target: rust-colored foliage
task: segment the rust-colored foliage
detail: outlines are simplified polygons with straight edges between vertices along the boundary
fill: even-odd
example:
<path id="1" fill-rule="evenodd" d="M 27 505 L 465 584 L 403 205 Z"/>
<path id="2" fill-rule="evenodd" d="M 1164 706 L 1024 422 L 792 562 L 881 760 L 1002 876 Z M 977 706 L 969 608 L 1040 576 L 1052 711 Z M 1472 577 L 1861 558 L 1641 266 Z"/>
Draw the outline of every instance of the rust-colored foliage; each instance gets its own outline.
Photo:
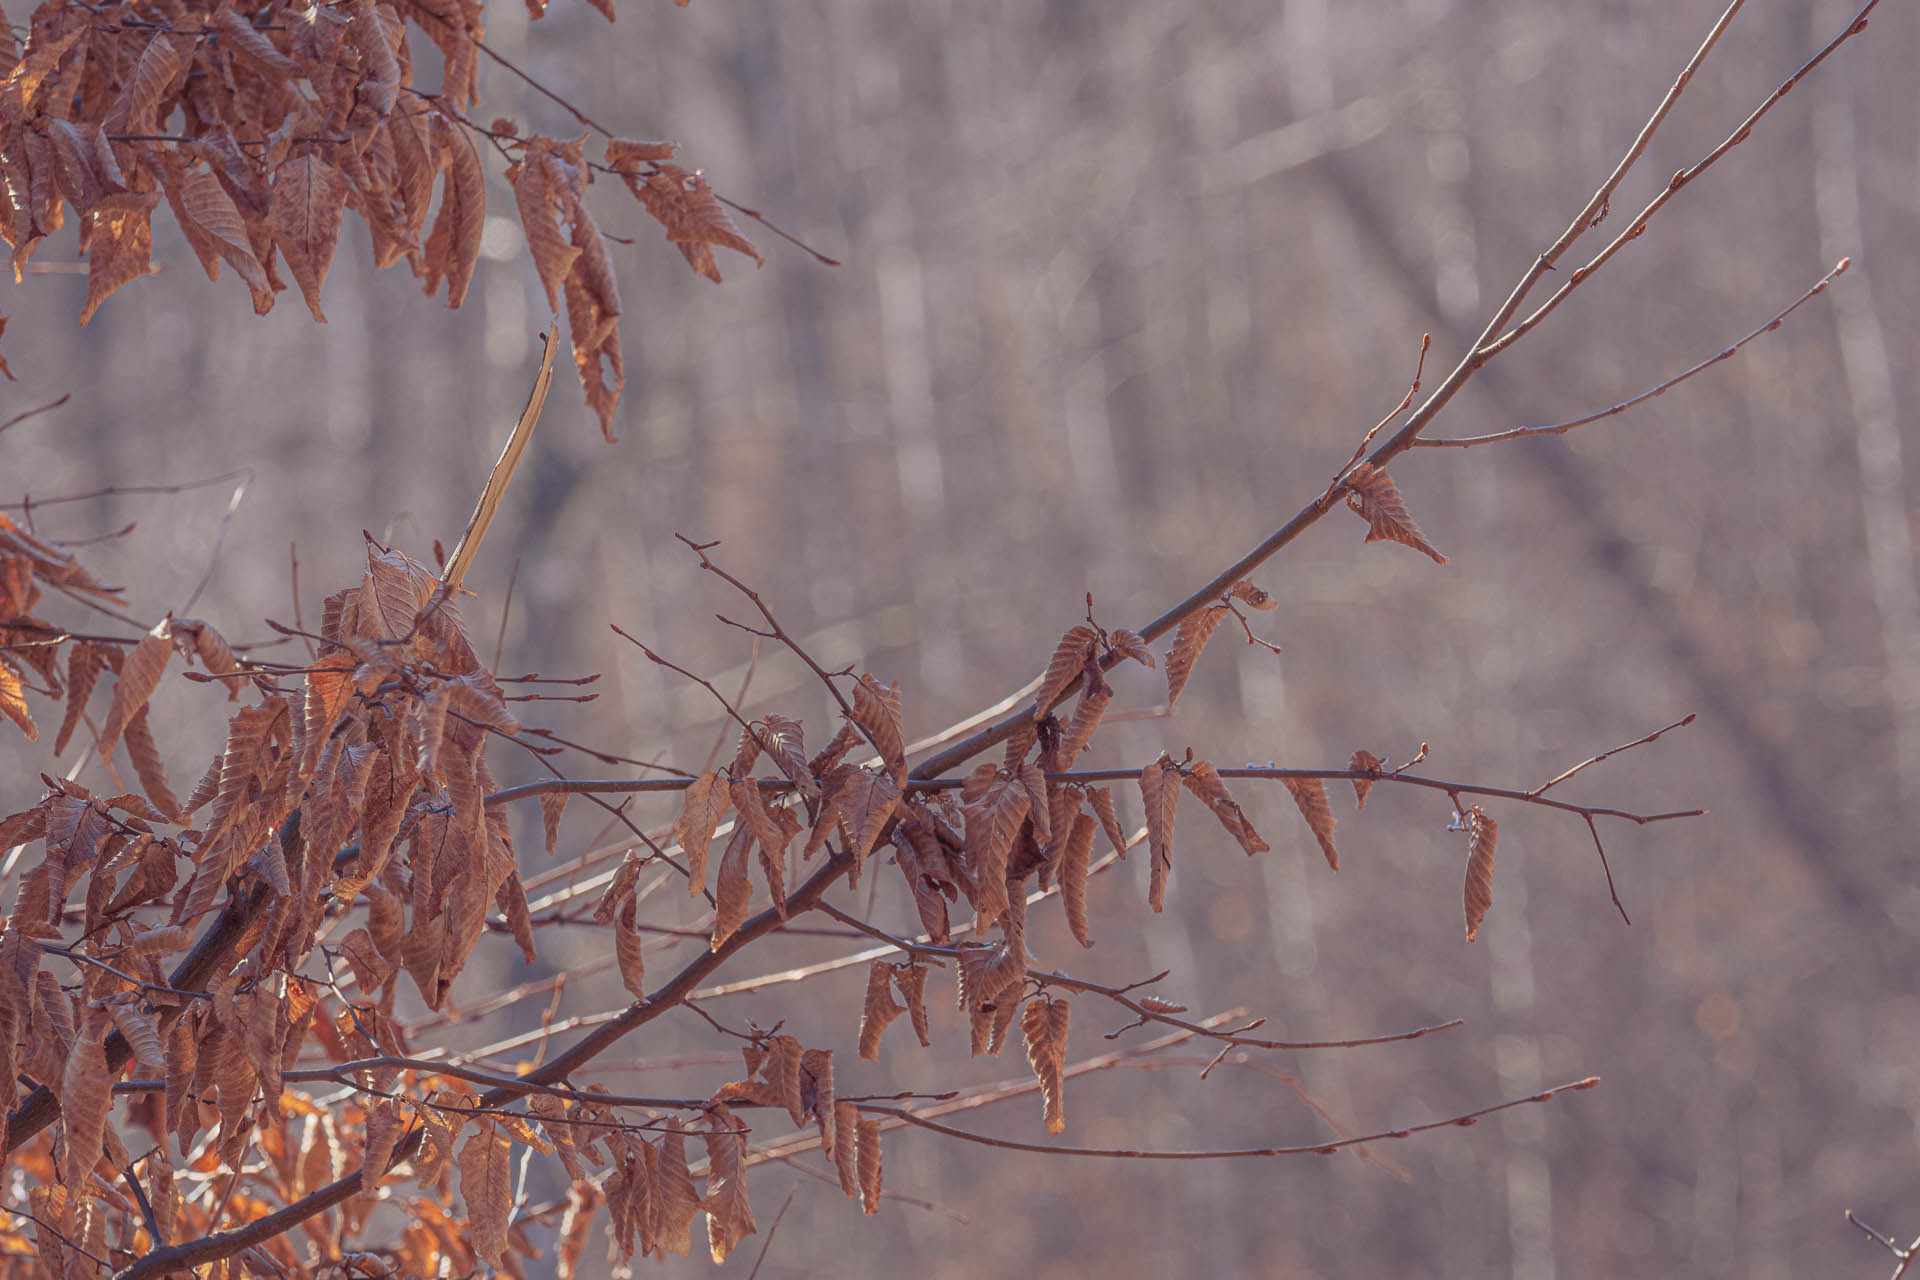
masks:
<path id="1" fill-rule="evenodd" d="M 521 134 L 509 120 L 485 133 L 466 113 L 475 103 L 483 28 L 479 0 L 359 0 L 316 8 L 284 0 L 249 9 L 196 0 L 124 24 L 96 19 L 65 0 L 44 0 L 25 23 L 26 43 L 0 42 L 0 147 L 0 227 L 18 280 L 42 242 L 74 218 L 89 272 L 82 324 L 116 291 L 155 271 L 153 217 L 163 204 L 211 281 L 230 266 L 261 314 L 291 282 L 316 321 L 324 321 L 322 293 L 348 211 L 367 224 L 377 269 L 404 262 L 431 294 L 445 284 L 448 306 L 463 304 L 479 257 L 486 205 L 482 144 L 508 152 L 507 182 L 551 308 L 566 311 L 573 357 L 587 400 L 608 439 L 625 379 L 619 325 L 623 309 L 607 246 L 583 199 L 595 166 L 616 172 L 697 272 L 719 282 L 715 246 L 764 262 L 701 175 L 672 163 L 675 144 L 610 139 L 603 164 L 585 159 L 582 140 Z M 439 86 L 416 83 L 416 45 L 424 39 L 442 72 Z"/>
<path id="2" fill-rule="evenodd" d="M 1368 463 L 1359 463 L 1346 477 L 1349 507 L 1368 521 L 1369 529 L 1365 541 L 1390 541 L 1417 549 L 1442 565 L 1449 562 L 1426 539 L 1412 519 L 1399 492 L 1385 469 Z"/>
<path id="3" fill-rule="evenodd" d="M 1465 879 L 1464 896 L 1467 941 L 1472 941 L 1492 904 L 1492 880 L 1499 825 L 1477 805 L 1473 805 L 1461 820 L 1468 834 L 1469 856 Z"/>

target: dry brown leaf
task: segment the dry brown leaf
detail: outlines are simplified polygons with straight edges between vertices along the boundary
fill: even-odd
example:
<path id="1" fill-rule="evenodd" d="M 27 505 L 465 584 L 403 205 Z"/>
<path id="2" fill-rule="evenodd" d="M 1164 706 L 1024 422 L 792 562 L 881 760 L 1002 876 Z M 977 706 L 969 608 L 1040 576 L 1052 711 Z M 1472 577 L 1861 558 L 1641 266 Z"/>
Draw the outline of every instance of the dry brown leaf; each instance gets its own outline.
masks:
<path id="1" fill-rule="evenodd" d="M 1111 790 L 1103 786 L 1089 786 L 1088 791 L 1088 800 L 1117 857 L 1124 860 L 1127 848 L 1127 838 L 1119 823 Z"/>
<path id="2" fill-rule="evenodd" d="M 1244 602 L 1254 609 L 1265 612 L 1275 610 L 1279 604 L 1271 595 L 1248 580 L 1240 579 L 1229 590 L 1229 595 Z"/>
<path id="3" fill-rule="evenodd" d="M 882 1157 L 879 1126 L 877 1122 L 861 1118 L 858 1122 L 857 1172 L 863 1210 L 868 1216 L 877 1213 L 882 1186 Z"/>
<path id="4" fill-rule="evenodd" d="M 274 172 L 268 219 L 276 246 L 285 260 L 316 322 L 326 322 L 320 306 L 320 294 L 335 252 L 348 189 L 347 181 L 313 149 L 285 160 Z"/>
<path id="5" fill-rule="evenodd" d="M 222 46 L 266 73 L 279 76 L 293 76 L 297 71 L 297 65 L 276 47 L 262 32 L 252 26 L 238 10 L 223 6 L 210 19 L 220 32 Z"/>
<path id="6" fill-rule="evenodd" d="M 963 808 L 966 818 L 966 849 L 969 868 L 974 878 L 975 904 L 982 928 L 1010 906 L 1006 878 L 1009 858 L 1016 835 L 1030 810 L 1033 798 L 1019 776 L 983 763 L 967 781 Z"/>
<path id="7" fill-rule="evenodd" d="M 167 784 L 161 755 L 152 737 L 148 714 L 151 707 L 142 706 L 125 725 L 123 740 L 142 786 L 151 802 L 169 822 L 180 821 L 180 804 Z"/>
<path id="8" fill-rule="evenodd" d="M 1233 836 L 1249 856 L 1269 850 L 1270 846 L 1260 837 L 1212 765 L 1205 761 L 1194 761 L 1183 780 L 1188 789 L 1206 804 L 1229 834 Z"/>
<path id="9" fill-rule="evenodd" d="M 858 1037 L 858 1051 L 861 1059 L 878 1062 L 880 1041 L 885 1030 L 892 1022 L 907 1011 L 906 1007 L 895 1002 L 891 992 L 891 966 L 883 960 L 873 960 L 869 968 L 869 979 L 864 999 Z"/>
<path id="10" fill-rule="evenodd" d="M 512 1145 L 490 1120 L 481 1118 L 477 1129 L 462 1146 L 458 1156 L 461 1194 L 468 1212 L 467 1232 L 476 1253 L 495 1267 L 503 1265 L 508 1244 L 508 1226 L 512 1203 L 511 1185 Z"/>
<path id="11" fill-rule="evenodd" d="M 924 965 L 908 962 L 891 966 L 893 981 L 905 1001 L 916 1036 L 923 1047 L 930 1047 L 928 1017 L 925 999 L 925 987 L 928 971 Z"/>
<path id="12" fill-rule="evenodd" d="M 255 255 L 244 219 L 231 195 L 215 174 L 207 170 L 193 170 L 166 188 L 177 221 L 193 246 L 209 279 L 217 280 L 221 260 L 232 266 L 249 288 L 257 314 L 265 314 L 273 305 L 274 291 L 263 265 Z M 222 12 L 231 17 L 231 9 Z"/>
<path id="13" fill-rule="evenodd" d="M 1396 487 L 1385 469 L 1364 462 L 1357 465 L 1344 481 L 1350 491 L 1347 501 L 1349 507 L 1368 521 L 1369 529 L 1365 541 L 1390 541 L 1419 550 L 1439 564 L 1448 564 L 1447 558 L 1430 544 L 1414 523 Z"/>
<path id="14" fill-rule="evenodd" d="M 673 142 L 617 138 L 611 138 L 606 142 L 605 163 L 623 176 L 641 173 L 641 166 L 648 166 L 672 159 L 679 145 Z"/>
<path id="15" fill-rule="evenodd" d="M 774 1089 L 781 1105 L 785 1107 L 793 1124 L 798 1127 L 806 1122 L 808 1107 L 803 1094 L 802 1081 L 803 1048 L 796 1037 L 789 1035 L 776 1035 L 768 1042 L 766 1055 L 761 1065 L 762 1076 Z"/>
<path id="16" fill-rule="evenodd" d="M 548 138 L 530 138 L 519 160 L 509 167 L 506 176 L 513 189 L 529 253 L 547 296 L 550 311 L 558 312 L 563 284 L 582 251 L 570 241 L 563 225 L 567 217 L 567 201 L 571 180 L 556 144 Z"/>
<path id="17" fill-rule="evenodd" d="M 717 873 L 714 893 L 716 905 L 710 945 L 712 951 L 718 951 L 726 941 L 747 920 L 752 890 L 749 878 L 749 855 L 754 841 L 750 829 L 744 822 L 736 826 L 722 857 Z"/>
<path id="18" fill-rule="evenodd" d="M 686 789 L 681 813 L 674 825 L 674 838 L 679 841 L 688 859 L 689 893 L 697 897 L 706 889 L 706 867 L 709 850 L 715 831 L 731 802 L 730 791 L 715 772 L 705 772 L 692 781 Z"/>
<path id="19" fill-rule="evenodd" d="M 1474 941 L 1479 927 L 1492 904 L 1491 888 L 1499 824 L 1477 805 L 1472 805 L 1464 819 L 1469 841 L 1469 860 L 1466 873 L 1464 896 L 1467 941 Z"/>
<path id="20" fill-rule="evenodd" d="M 1062 732 L 1055 754 L 1056 768 L 1069 769 L 1089 743 L 1113 697 L 1113 690 L 1107 683 L 1097 660 L 1090 656 L 1084 664 L 1081 693 L 1070 722 Z"/>
<path id="21" fill-rule="evenodd" d="M 1362 747 L 1354 752 L 1348 767 L 1351 771 L 1370 773 L 1377 773 L 1385 761 Z M 1373 783 L 1372 778 L 1356 778 L 1351 781 L 1356 797 L 1356 808 L 1364 810 L 1368 793 Z"/>
<path id="22" fill-rule="evenodd" d="M 1129 629 L 1119 629 L 1110 633 L 1109 641 L 1113 648 L 1125 656 L 1150 668 L 1157 667 L 1157 662 L 1155 656 L 1142 637 L 1137 633 Z"/>
<path id="23" fill-rule="evenodd" d="M 678 246 L 692 269 L 718 284 L 722 277 L 713 253 L 713 246 L 725 247 L 753 258 L 758 266 L 765 262 L 739 231 L 702 176 L 673 164 L 657 162 L 658 168 L 648 175 L 625 171 L 620 174 L 648 212 L 666 228 L 668 239 Z"/>
<path id="24" fill-rule="evenodd" d="M 766 807 L 757 781 L 751 778 L 735 778 L 729 784 L 729 794 L 740 818 L 757 842 L 765 849 L 784 852 L 785 833 Z"/>
<path id="25" fill-rule="evenodd" d="M 860 1194 L 859 1165 L 858 1167 L 860 1116 L 857 1107 L 851 1102 L 838 1101 L 833 1109 L 833 1122 L 832 1129 L 834 1140 L 823 1144 L 827 1157 L 835 1167 L 843 1193 L 852 1199 Z"/>
<path id="26" fill-rule="evenodd" d="M 716 1103 L 710 1106 L 704 1118 L 709 1128 L 703 1135 L 708 1153 L 707 1192 L 701 1203 L 708 1215 L 708 1235 L 711 1259 L 716 1265 L 722 1263 L 740 1240 L 756 1232 L 744 1182 L 744 1164 L 747 1148 L 745 1129 L 725 1105 Z"/>
<path id="27" fill-rule="evenodd" d="M 623 984 L 630 994 L 637 1000 L 645 1000 L 643 941 L 642 935 L 636 929 L 636 906 L 629 898 L 622 906 L 616 915 L 614 923 L 616 957 Z"/>
<path id="28" fill-rule="evenodd" d="M 1068 926 L 1074 937 L 1084 947 L 1092 947 L 1087 913 L 1086 894 L 1091 851 L 1099 824 L 1093 815 L 1081 813 L 1075 817 L 1060 854 L 1057 875 Z"/>
<path id="29" fill-rule="evenodd" d="M 439 206 L 420 272 L 426 294 L 434 293 L 443 277 L 447 284 L 447 305 L 452 308 L 462 305 L 477 263 L 486 216 L 484 171 L 475 144 L 464 129 L 455 127 L 437 113 L 432 116 L 431 139 L 447 170 Z M 419 207 L 424 216 L 424 201 Z"/>
<path id="30" fill-rule="evenodd" d="M 1336 821 L 1332 812 L 1323 780 L 1316 778 L 1299 779 L 1286 778 L 1285 783 L 1303 817 L 1313 832 L 1331 869 L 1336 871 L 1340 868 L 1338 854 L 1334 841 Z"/>
<path id="31" fill-rule="evenodd" d="M 855 860 L 849 880 L 857 884 L 866 859 L 898 805 L 899 791 L 891 777 L 861 769 L 845 780 L 836 794 L 838 809 L 848 837 L 848 851 Z"/>
<path id="32" fill-rule="evenodd" d="M 560 822 L 569 794 L 565 792 L 543 793 L 539 798 L 545 849 L 549 857 L 556 854 Z"/>
<path id="33" fill-rule="evenodd" d="M 88 295 L 79 315 L 81 325 L 86 325 L 103 301 L 121 286 L 149 274 L 152 269 L 151 215 L 162 195 L 151 190 L 103 197 L 88 214 Z"/>
<path id="34" fill-rule="evenodd" d="M 372 1196 L 387 1172 L 392 1153 L 407 1129 L 406 1118 L 393 1101 L 383 1099 L 374 1103 L 367 1112 L 364 1124 L 364 1144 L 361 1161 L 360 1196 Z"/>
<path id="35" fill-rule="evenodd" d="M 22 675 L 6 654 L 0 654 L 0 713 L 15 722 L 29 741 L 38 741 L 39 731 L 32 718 L 25 696 L 26 685 Z"/>
<path id="36" fill-rule="evenodd" d="M 1170 870 L 1175 817 L 1181 787 L 1179 766 L 1164 751 L 1158 760 L 1143 769 L 1140 779 L 1151 856 L 1149 904 L 1156 914 L 1163 909 L 1166 884 Z"/>
<path id="37" fill-rule="evenodd" d="M 1180 623 L 1166 657 L 1166 671 L 1170 706 L 1176 704 L 1202 651 L 1218 626 L 1232 611 L 1226 604 L 1213 604 L 1188 617 Z"/>
<path id="38" fill-rule="evenodd" d="M 654 1236 L 660 1250 L 684 1256 L 691 1252 L 691 1225 L 700 1208 L 700 1199 L 695 1190 L 685 1153 L 685 1135 L 677 1119 L 668 1121 L 669 1131 L 661 1137 L 655 1200 Z"/>
<path id="39" fill-rule="evenodd" d="M 853 691 L 853 719 L 875 744 L 897 788 L 904 780 L 906 769 L 901 703 L 898 680 L 883 687 L 871 674 L 862 673 Z"/>
<path id="40" fill-rule="evenodd" d="M 196 42 L 193 33 L 162 30 L 152 37 L 126 80 L 118 98 L 106 112 L 102 124 L 107 133 L 153 133 L 160 119 L 155 109 L 169 97 L 176 78 L 192 57 Z"/>
<path id="41" fill-rule="evenodd" d="M 1053 1000 L 1040 996 L 1028 1001 L 1020 1018 L 1028 1061 L 1040 1084 L 1043 1098 L 1045 1126 L 1050 1134 L 1060 1134 L 1064 1129 L 1063 1077 L 1071 1003 L 1066 1000 Z"/>
<path id="42" fill-rule="evenodd" d="M 1098 639 L 1093 627 L 1080 623 L 1061 637 L 1041 677 L 1032 718 L 1035 722 L 1043 719 L 1068 686 L 1080 676 L 1089 659 L 1096 656 Z"/>
<path id="43" fill-rule="evenodd" d="M 126 654 L 122 663 L 111 706 L 101 733 L 99 746 L 103 760 L 109 758 L 128 722 L 145 706 L 158 684 L 173 652 L 168 619 L 163 619 Z"/>
<path id="44" fill-rule="evenodd" d="M 58 1092 L 61 1123 L 58 1162 L 64 1180 L 75 1187 L 84 1186 L 101 1155 L 111 1099 L 111 1083 L 106 1054 L 96 1022 L 78 1030 L 66 1055 Z"/>

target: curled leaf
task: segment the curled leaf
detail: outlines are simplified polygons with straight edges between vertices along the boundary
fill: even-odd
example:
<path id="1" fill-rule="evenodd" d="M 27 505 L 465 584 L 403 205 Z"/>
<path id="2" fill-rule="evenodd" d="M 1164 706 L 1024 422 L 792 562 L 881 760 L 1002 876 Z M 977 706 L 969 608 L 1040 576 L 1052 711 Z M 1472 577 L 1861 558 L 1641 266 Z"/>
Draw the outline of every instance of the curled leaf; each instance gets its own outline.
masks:
<path id="1" fill-rule="evenodd" d="M 1447 558 L 1430 544 L 1413 521 L 1396 487 L 1385 469 L 1364 462 L 1357 465 L 1346 477 L 1345 483 L 1350 491 L 1347 501 L 1350 508 L 1368 521 L 1369 529 L 1365 541 L 1390 541 L 1419 550 L 1439 564 L 1448 564 Z"/>
<path id="2" fill-rule="evenodd" d="M 1349 763 L 1349 770 L 1364 773 L 1377 773 L 1385 761 L 1362 748 L 1355 751 Z M 1372 778 L 1356 778 L 1351 781 L 1356 797 L 1356 808 L 1364 810 L 1368 793 L 1373 783 Z"/>

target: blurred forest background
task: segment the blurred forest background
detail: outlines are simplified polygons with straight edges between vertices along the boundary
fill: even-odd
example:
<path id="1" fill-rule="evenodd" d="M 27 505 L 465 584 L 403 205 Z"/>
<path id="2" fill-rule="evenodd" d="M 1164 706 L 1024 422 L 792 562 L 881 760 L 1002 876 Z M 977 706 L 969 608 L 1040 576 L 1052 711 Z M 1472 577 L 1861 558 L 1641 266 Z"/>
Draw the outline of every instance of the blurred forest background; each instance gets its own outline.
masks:
<path id="1" fill-rule="evenodd" d="M 1069 1084 L 1067 1142 L 1166 1149 L 1304 1142 L 1329 1133 L 1278 1071 L 1357 1131 L 1436 1118 L 1594 1073 L 1602 1087 L 1463 1128 L 1339 1157 L 1187 1164 L 1066 1161 L 891 1134 L 880 1217 L 777 1162 L 749 1176 L 762 1234 L 793 1193 L 760 1275 L 1329 1276 L 1879 1275 L 1887 1257 L 1843 1220 L 1845 1208 L 1896 1234 L 1919 1231 L 1920 972 L 1920 604 L 1916 604 L 1915 300 L 1920 298 L 1920 21 L 1893 4 L 1552 320 L 1497 361 L 1439 421 L 1435 435 L 1470 435 L 1602 409 L 1723 348 L 1852 254 L 1854 270 L 1775 334 L 1649 405 L 1561 438 L 1404 458 L 1393 472 L 1445 569 L 1335 513 L 1262 572 L 1279 659 L 1222 630 L 1175 715 L 1110 727 L 1088 765 L 1134 765 L 1189 746 L 1213 762 L 1340 767 L 1358 745 L 1400 761 L 1428 741 L 1432 775 L 1522 788 L 1693 711 L 1697 724 L 1583 774 L 1570 795 L 1643 811 L 1704 806 L 1706 819 L 1604 831 L 1631 928 L 1620 921 L 1579 821 L 1505 805 L 1493 910 L 1474 945 L 1461 941 L 1463 841 L 1437 795 L 1381 787 L 1358 819 L 1336 788 L 1344 869 L 1332 876 L 1282 788 L 1237 790 L 1275 850 L 1251 861 L 1195 810 L 1184 825 L 1166 915 L 1145 911 L 1143 857 L 1094 882 L 1096 950 L 1080 953 L 1052 908 L 1036 915 L 1040 961 L 1113 983 L 1173 970 L 1162 991 L 1204 1013 L 1244 1006 L 1285 1038 L 1365 1036 L 1461 1016 L 1466 1027 L 1417 1042 L 1222 1065 L 1103 1072 Z M 697 277 L 617 186 L 595 196 L 623 287 L 629 385 L 609 448 L 563 367 L 533 451 L 468 583 L 476 634 L 503 633 L 502 673 L 603 674 L 596 703 L 529 708 L 531 722 L 620 754 L 698 767 L 722 728 L 709 695 L 652 666 L 607 628 L 614 622 L 732 692 L 749 663 L 749 640 L 711 617 L 739 607 L 672 536 L 704 538 L 823 659 L 903 681 L 909 735 L 930 733 L 1030 679 L 1091 592 L 1106 626 L 1141 626 L 1312 498 L 1404 389 L 1426 330 L 1431 386 L 1615 162 L 1720 9 L 1704 0 L 1285 0 L 694 3 L 623 0 L 617 25 L 564 1 L 537 25 L 504 0 L 489 13 L 489 43 L 622 134 L 677 139 L 685 163 L 845 264 L 828 269 L 742 220 L 769 264 L 727 255 L 722 288 Z M 120 291 L 83 332 L 70 231 L 7 291 L 5 416 L 71 391 L 72 404 L 0 439 L 1 500 L 251 473 L 195 614 L 244 642 L 293 617 L 289 543 L 309 626 L 322 595 L 359 577 L 362 527 L 424 559 L 454 541 L 531 380 L 546 310 L 501 183 L 467 307 L 447 312 L 402 272 L 371 273 L 352 218 L 316 326 L 291 294 L 262 320 L 237 282 L 206 283 L 170 219 L 155 221 L 161 274 Z M 1605 237 L 1851 19 L 1853 4 L 1778 0 L 1743 12 L 1620 197 Z M 124 495 L 35 513 L 55 538 L 140 528 L 84 554 L 149 617 L 184 608 L 207 568 L 235 481 L 175 494 Z M 877 1068 L 852 1058 L 864 968 L 707 1007 L 843 1047 L 840 1090 L 932 1089 L 1026 1074 L 1018 1051 L 965 1063 L 965 1023 L 940 999 L 932 1052 L 896 1029 Z M 595 1075 L 627 1093 L 707 1090 L 739 1069 L 695 1016 L 652 1025 Z M 177 785 L 190 786 L 224 729 L 218 691 L 170 680 L 153 718 Z M 832 731 L 825 697 L 795 662 L 765 653 L 744 701 Z M 480 111 L 568 137 L 564 112 L 490 65 Z M 422 1035 L 455 1048 L 539 1024 L 545 996 Z M 547 973 L 606 957 L 606 937 L 590 926 L 542 932 Z M 758 947 L 735 978 L 865 945 L 805 936 Z M 474 1000 L 525 977 L 504 946 L 480 952 L 454 996 Z M 981 1132 L 1042 1138 L 1033 1097 L 962 1117 Z M 605 969 L 565 986 L 559 1018 L 623 1002 Z M 1070 1058 L 1102 1052 L 1117 1021 L 1088 1001 L 1075 1011 Z M 616 838 L 579 802 L 563 830 L 563 858 Z M 1158 674 L 1123 668 L 1115 710 L 1163 702 Z M 71 765 L 7 737 L 7 779 Z M 914 918 L 893 877 L 870 907 L 887 928 Z M 523 875 L 545 871 L 533 806 L 523 806 Z M 493 751 L 503 781 L 533 777 L 525 759 Z M 30 806 L 35 788 L 9 781 L 0 813 Z M 534 1199 L 559 1193 L 558 1169 L 534 1171 Z M 656 973 L 699 943 L 662 941 Z"/>

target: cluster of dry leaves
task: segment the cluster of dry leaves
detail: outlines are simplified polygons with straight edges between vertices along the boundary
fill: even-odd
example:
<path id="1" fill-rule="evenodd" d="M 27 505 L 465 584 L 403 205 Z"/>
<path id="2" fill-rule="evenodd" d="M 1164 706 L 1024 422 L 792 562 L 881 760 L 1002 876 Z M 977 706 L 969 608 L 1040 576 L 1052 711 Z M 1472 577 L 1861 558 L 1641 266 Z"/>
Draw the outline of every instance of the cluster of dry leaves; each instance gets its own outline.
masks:
<path id="1" fill-rule="evenodd" d="M 220 1229 L 267 1223 L 255 1248 L 287 1275 L 422 1274 L 484 1262 L 520 1276 L 537 1252 L 512 1198 L 511 1170 L 525 1147 L 558 1158 L 572 1185 L 557 1244 L 559 1274 L 572 1275 L 600 1208 L 614 1255 L 686 1253 L 700 1212 L 716 1262 L 756 1229 L 744 1178 L 756 1114 L 785 1114 L 819 1148 L 845 1193 L 874 1213 L 881 1197 L 881 1121 L 836 1091 L 833 1053 L 772 1029 L 750 1032 L 743 1077 L 670 1109 L 576 1086 L 557 1068 L 476 1093 L 473 1079 L 413 1058 L 394 1005 L 403 981 L 438 1010 L 485 936 L 511 937 L 532 962 L 536 935 L 485 747 L 493 737 L 540 748 L 476 653 L 449 587 L 420 562 L 369 541 L 362 580 L 326 598 L 311 662 L 292 667 L 240 657 L 209 623 L 170 616 L 138 638 L 76 637 L 39 615 L 44 595 L 125 605 L 65 549 L 0 515 L 0 711 L 30 740 L 40 735 L 29 694 L 61 706 L 56 755 L 85 727 L 103 762 L 125 759 L 140 786 L 110 795 L 46 774 L 41 802 L 0 819 L 0 851 L 35 849 L 0 937 L 0 1090 L 26 1225 L 0 1226 L 0 1247 L 64 1277 L 205 1261 L 236 1276 L 248 1265 Z M 826 857 L 829 882 L 855 885 L 882 849 L 910 892 L 923 935 L 898 939 L 903 960 L 871 962 L 856 1042 L 861 1059 L 877 1059 L 886 1027 L 906 1015 L 923 1047 L 932 1043 L 925 988 L 932 968 L 951 964 L 973 1054 L 999 1054 L 1017 1021 L 1051 1133 L 1062 1132 L 1071 1003 L 1029 974 L 1028 906 L 1057 891 L 1072 937 L 1091 946 L 1087 885 L 1098 840 L 1122 858 L 1129 846 L 1112 789 L 1071 775 L 1114 696 L 1105 674 L 1118 661 L 1162 666 L 1174 701 L 1221 620 L 1276 603 L 1243 580 L 1183 623 L 1162 655 L 1133 632 L 1084 623 L 1062 635 L 1002 756 L 957 779 L 910 776 L 899 688 L 864 674 L 846 679 L 845 723 L 812 755 L 801 722 L 775 713 L 745 722 L 730 762 L 686 780 L 672 832 L 692 896 L 710 898 L 709 953 L 721 958 L 819 898 L 794 889 L 795 863 Z M 1164 906 L 1180 793 L 1190 792 L 1250 856 L 1268 848 L 1213 765 L 1163 754 L 1138 773 L 1155 912 Z M 175 657 L 232 710 L 224 748 L 181 800 L 171 786 L 149 712 Z M 643 1016 L 681 1000 L 647 984 L 640 875 L 671 852 L 635 847 L 605 885 L 591 919 L 612 932 L 620 976 Z M 1488 909 L 1495 826 L 1477 807 L 1470 814 L 1469 933 Z M 1372 533 L 1403 541 L 1411 525 L 1381 472 L 1358 489 Z M 1285 778 L 1331 867 L 1339 863 L 1324 780 Z M 539 796 L 548 853 L 556 850 L 567 791 Z M 1351 764 L 1359 804 L 1385 763 L 1363 750 Z M 317 1081 L 351 1090 L 331 1106 L 301 1086 Z M 382 1204 L 405 1209 L 402 1225 L 370 1225 Z M 704 1168 L 689 1163 L 688 1138 L 704 1143 Z"/>
<path id="2" fill-rule="evenodd" d="M 479 0 L 358 0 L 316 6 L 283 0 L 248 9 L 223 0 L 145 5 L 46 0 L 32 13 L 24 45 L 0 16 L 0 226 L 18 282 L 37 248 L 72 215 L 89 272 L 82 324 L 114 290 L 152 271 L 152 219 L 163 201 L 211 279 L 230 266 L 264 314 L 291 277 L 316 320 L 346 209 L 358 213 L 370 232 L 375 267 L 405 262 L 431 295 L 444 285 L 449 307 L 463 303 L 477 261 L 487 206 L 480 140 L 507 156 L 517 212 L 551 307 L 565 303 L 574 358 L 588 398 L 607 435 L 624 380 L 618 325 L 622 307 L 603 236 L 582 199 L 596 169 L 620 178 L 696 270 L 718 282 L 717 246 L 761 260 L 702 177 L 671 162 L 676 145 L 608 137 L 600 161 L 587 160 L 584 141 L 519 136 L 509 121 L 473 122 L 485 8 Z M 430 43 L 443 75 L 437 92 L 415 87 L 413 40 Z"/>

